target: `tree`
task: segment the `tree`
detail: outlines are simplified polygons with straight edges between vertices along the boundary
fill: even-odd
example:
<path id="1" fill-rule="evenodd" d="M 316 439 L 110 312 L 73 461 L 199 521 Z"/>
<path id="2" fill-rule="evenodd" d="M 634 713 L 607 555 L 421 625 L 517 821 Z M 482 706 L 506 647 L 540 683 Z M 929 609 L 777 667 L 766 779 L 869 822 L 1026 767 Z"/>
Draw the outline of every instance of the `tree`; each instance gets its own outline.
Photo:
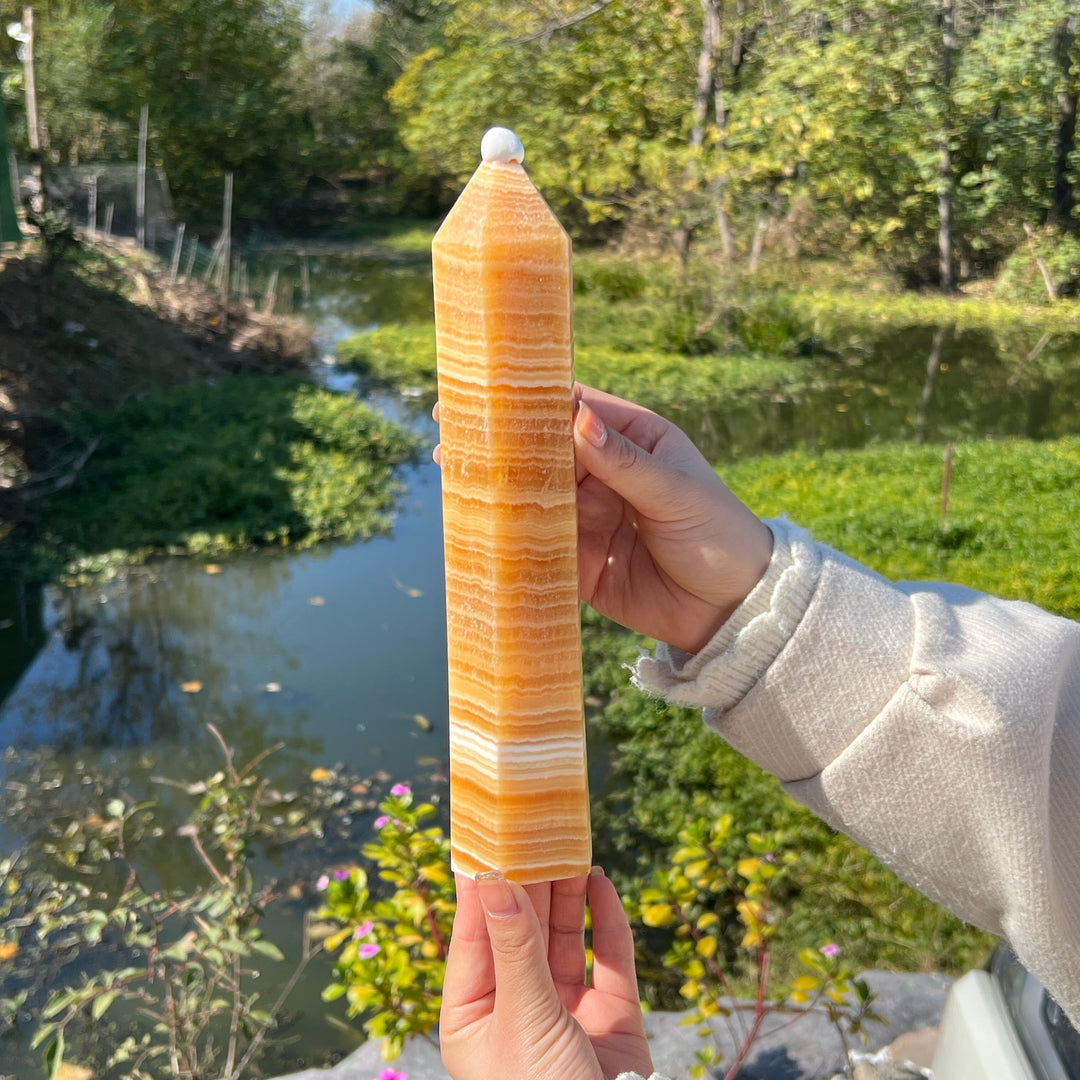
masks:
<path id="1" fill-rule="evenodd" d="M 116 0 L 106 45 L 102 79 L 95 102 L 106 115 L 134 129 L 141 105 L 150 105 L 151 151 L 167 172 L 177 205 L 184 215 L 201 214 L 212 218 L 219 212 L 221 176 L 234 172 L 238 213 L 263 216 L 302 183 L 304 157 L 310 153 L 310 136 L 289 85 L 288 71 L 301 39 L 299 0 Z"/>
<path id="2" fill-rule="evenodd" d="M 515 128 L 524 140 L 532 177 L 572 227 L 586 228 L 634 219 L 669 223 L 684 169 L 698 30 L 683 0 L 598 0 L 560 0 L 542 8 L 522 0 L 492 6 L 482 0 L 459 0 L 451 6 L 442 44 L 415 56 L 390 94 L 402 120 L 402 136 L 423 169 L 441 178 L 447 192 L 457 191 L 477 165 L 480 134 L 497 123 Z"/>

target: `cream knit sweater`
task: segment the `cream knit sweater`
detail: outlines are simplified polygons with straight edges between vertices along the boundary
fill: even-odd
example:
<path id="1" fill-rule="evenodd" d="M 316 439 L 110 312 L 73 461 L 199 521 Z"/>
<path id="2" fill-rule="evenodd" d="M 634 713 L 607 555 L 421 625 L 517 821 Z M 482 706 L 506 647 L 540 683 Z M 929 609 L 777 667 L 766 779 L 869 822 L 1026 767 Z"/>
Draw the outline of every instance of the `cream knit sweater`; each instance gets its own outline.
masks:
<path id="1" fill-rule="evenodd" d="M 792 796 L 875 854 L 922 892 L 978 927 L 1007 936 L 1021 961 L 1039 978 L 1080 1028 L 1080 623 L 1050 615 L 1033 605 L 994 598 L 965 588 L 942 584 L 892 583 L 779 519 L 769 523 L 776 541 L 770 566 L 761 582 L 703 651 L 692 656 L 662 644 L 635 666 L 635 683 L 678 704 L 702 707 L 706 722 L 738 750 L 777 776 Z"/>

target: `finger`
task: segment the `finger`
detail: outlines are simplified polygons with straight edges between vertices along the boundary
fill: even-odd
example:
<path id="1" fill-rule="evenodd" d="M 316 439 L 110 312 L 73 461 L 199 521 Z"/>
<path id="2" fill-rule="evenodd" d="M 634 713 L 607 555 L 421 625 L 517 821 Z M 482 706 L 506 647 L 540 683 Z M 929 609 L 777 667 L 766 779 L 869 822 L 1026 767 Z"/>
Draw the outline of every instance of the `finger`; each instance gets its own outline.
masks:
<path id="1" fill-rule="evenodd" d="M 593 959 L 592 985 L 595 990 L 635 1003 L 639 1000 L 634 954 L 634 941 L 631 929 L 614 884 L 601 873 L 590 875 L 588 882 L 588 897 L 592 919 L 592 937 Z"/>
<path id="2" fill-rule="evenodd" d="M 655 442 L 670 425 L 656 413 L 630 401 L 576 382 L 572 392 L 576 410 L 582 402 L 599 415 L 603 422 L 621 433 L 629 435 L 634 441 L 650 450 Z"/>
<path id="3" fill-rule="evenodd" d="M 549 946 L 551 897 L 552 882 L 543 882 L 525 886 L 525 891 L 531 902 L 541 927 L 544 945 L 545 954 Z"/>
<path id="4" fill-rule="evenodd" d="M 679 490 L 675 480 L 686 480 L 657 461 L 653 454 L 603 421 L 599 414 L 583 398 L 575 415 L 573 428 L 576 458 L 580 468 L 597 478 L 637 509 L 650 516 L 661 516 L 664 508 L 671 504 L 673 491 Z M 670 427 L 673 434 L 678 430 Z"/>
<path id="5" fill-rule="evenodd" d="M 441 442 L 440 444 L 436 444 L 432 451 L 432 458 L 437 465 L 441 466 L 442 462 L 441 447 Z"/>
<path id="6" fill-rule="evenodd" d="M 495 970 L 484 911 L 481 905 L 476 882 L 459 873 L 455 877 L 457 889 L 457 903 L 444 981 L 443 1011 L 466 1008 L 492 995 L 495 989 Z"/>
<path id="7" fill-rule="evenodd" d="M 554 982 L 579 987 L 584 986 L 586 973 L 584 940 L 586 888 L 589 877 L 583 875 L 560 880 L 552 882 L 549 924 L 550 928 L 548 950 L 549 964 Z"/>
<path id="8" fill-rule="evenodd" d="M 436 401 L 432 409 L 432 419 L 438 424 L 440 417 L 440 405 L 438 401 Z"/>
<path id="9" fill-rule="evenodd" d="M 528 894 L 522 886 L 508 881 L 498 871 L 477 875 L 477 889 L 484 911 L 497 985 L 495 1009 L 514 1025 L 546 1031 L 561 1008 L 548 966 L 546 949 L 541 925 Z"/>

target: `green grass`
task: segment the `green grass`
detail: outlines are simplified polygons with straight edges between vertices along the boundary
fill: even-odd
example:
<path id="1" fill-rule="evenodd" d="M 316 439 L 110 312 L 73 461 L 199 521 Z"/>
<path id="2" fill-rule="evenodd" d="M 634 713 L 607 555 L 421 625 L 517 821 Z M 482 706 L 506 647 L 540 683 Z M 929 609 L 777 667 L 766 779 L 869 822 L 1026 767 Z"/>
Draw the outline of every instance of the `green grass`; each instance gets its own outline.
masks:
<path id="1" fill-rule="evenodd" d="M 614 347 L 581 343 L 576 347 L 575 376 L 585 383 L 632 399 L 650 408 L 678 408 L 684 403 L 700 406 L 742 395 L 756 397 L 798 392 L 810 378 L 808 364 L 797 360 L 755 355 L 704 355 L 691 358 L 657 350 L 620 351 Z M 390 325 L 350 338 L 338 345 L 337 360 L 340 365 L 360 372 L 380 385 L 416 387 L 432 397 L 436 394 L 435 335 L 431 325 Z"/>
<path id="2" fill-rule="evenodd" d="M 292 377 L 232 377 L 219 383 L 160 390 L 110 413 L 85 416 L 80 425 L 99 443 L 72 487 L 54 496 L 33 534 L 8 543 L 5 560 L 38 577 L 97 572 L 163 552 L 215 554 L 266 544 L 310 545 L 323 540 L 371 536 L 389 531 L 401 490 L 395 467 L 416 455 L 416 442 L 405 430 L 350 396 L 334 394 Z"/>

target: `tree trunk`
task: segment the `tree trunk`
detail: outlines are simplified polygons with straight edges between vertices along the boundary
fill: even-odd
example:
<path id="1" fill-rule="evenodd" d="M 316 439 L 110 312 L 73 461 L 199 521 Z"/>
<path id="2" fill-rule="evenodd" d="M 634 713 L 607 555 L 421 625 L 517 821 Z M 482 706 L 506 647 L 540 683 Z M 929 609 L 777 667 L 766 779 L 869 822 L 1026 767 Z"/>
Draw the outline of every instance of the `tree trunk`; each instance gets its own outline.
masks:
<path id="1" fill-rule="evenodd" d="M 952 166 L 950 144 L 950 94 L 953 60 L 953 55 L 957 47 L 955 28 L 953 0 L 941 0 L 942 58 L 942 108 L 941 125 L 938 138 L 938 203 L 939 229 L 938 246 L 940 287 L 943 292 L 954 292 L 952 215 L 953 187 Z"/>
<path id="2" fill-rule="evenodd" d="M 1075 195 L 1070 175 L 1070 158 L 1076 148 L 1076 131 L 1078 100 L 1080 96 L 1080 81 L 1071 71 L 1080 20 L 1075 16 L 1068 16 L 1057 28 L 1054 35 L 1054 54 L 1063 84 L 1057 95 L 1058 117 L 1054 147 L 1052 200 L 1047 219 L 1048 224 L 1070 232 L 1078 231 L 1078 223 L 1074 217 Z"/>
<path id="3" fill-rule="evenodd" d="M 701 0 L 703 12 L 703 24 L 696 79 L 691 128 L 688 144 L 694 156 L 687 168 L 686 181 L 692 180 L 697 168 L 696 154 L 704 145 L 706 122 L 708 116 L 710 103 L 719 100 L 718 73 L 717 61 L 720 37 L 720 0 Z M 675 230 L 675 246 L 684 269 L 688 260 L 692 229 L 689 223 L 684 223 Z M 692 184 L 687 183 L 687 189 L 692 188 Z"/>

